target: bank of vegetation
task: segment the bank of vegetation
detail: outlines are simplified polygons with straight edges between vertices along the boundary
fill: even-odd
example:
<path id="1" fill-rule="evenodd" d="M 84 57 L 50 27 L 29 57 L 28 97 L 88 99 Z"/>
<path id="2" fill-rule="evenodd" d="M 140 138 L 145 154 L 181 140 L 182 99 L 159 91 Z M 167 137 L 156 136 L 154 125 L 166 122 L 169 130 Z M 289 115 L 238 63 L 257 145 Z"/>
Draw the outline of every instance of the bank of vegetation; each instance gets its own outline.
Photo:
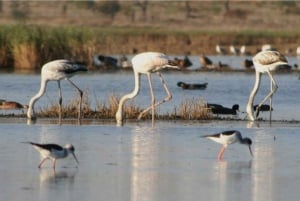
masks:
<path id="1" fill-rule="evenodd" d="M 181 55 L 187 52 L 194 54 L 215 54 L 215 45 L 218 44 L 228 45 L 232 44 L 239 45 L 246 45 L 254 50 L 258 48 L 265 43 L 271 43 L 283 51 L 288 47 L 296 48 L 300 42 L 300 31 L 291 32 L 277 31 L 242 31 L 238 32 L 210 31 L 186 31 L 150 28 L 146 27 L 141 28 L 119 27 L 112 27 L 100 28 L 69 26 L 57 27 L 53 27 L 33 25 L 4 25 L 0 27 L 0 64 L 1 68 L 27 69 L 39 69 L 45 62 L 60 58 L 73 59 L 85 61 L 91 66 L 92 64 L 92 58 L 94 54 L 106 54 L 110 55 L 119 54 L 132 54 L 134 50 L 140 51 L 159 51 L 175 55 Z"/>

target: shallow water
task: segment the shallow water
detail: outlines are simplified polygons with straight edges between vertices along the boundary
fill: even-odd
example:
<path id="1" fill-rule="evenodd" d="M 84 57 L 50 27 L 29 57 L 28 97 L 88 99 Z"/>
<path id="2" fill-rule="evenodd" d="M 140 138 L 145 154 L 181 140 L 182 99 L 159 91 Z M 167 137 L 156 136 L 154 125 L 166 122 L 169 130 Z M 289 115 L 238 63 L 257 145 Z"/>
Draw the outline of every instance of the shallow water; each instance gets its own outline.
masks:
<path id="1" fill-rule="evenodd" d="M 74 200 L 147 201 L 217 200 L 228 200 L 232 201 L 247 200 L 263 201 L 268 200 L 298 200 L 298 188 L 300 184 L 299 168 L 300 164 L 299 155 L 300 151 L 299 138 L 300 128 L 298 123 L 282 121 L 300 120 L 299 102 L 299 84 L 298 73 L 274 74 L 280 88 L 273 98 L 273 110 L 272 119 L 279 120 L 269 125 L 268 121 L 255 123 L 243 121 L 156 121 L 153 129 L 149 121 L 138 122 L 126 122 L 123 127 L 117 127 L 114 121 L 86 120 L 79 127 L 74 120 L 65 120 L 60 127 L 56 119 L 38 119 L 35 124 L 27 124 L 27 120 L 22 118 L 0 118 L 1 139 L 0 144 L 0 180 L 2 181 L 0 191 L 0 200 Z M 254 73 L 180 72 L 165 72 L 163 74 L 174 97 L 171 101 L 162 105 L 158 110 L 159 113 L 171 111 L 186 99 L 199 98 L 209 102 L 222 104 L 229 107 L 236 103 L 240 104 L 240 110 L 245 111 L 247 100 L 254 83 Z M 132 72 L 104 73 L 90 72 L 71 79 L 88 93 L 91 105 L 95 106 L 97 101 L 107 101 L 107 97 L 113 93 L 120 96 L 132 91 L 134 85 Z M 39 90 L 40 76 L 35 74 L 17 74 L 1 73 L 0 78 L 1 99 L 13 100 L 26 104 L 33 95 Z M 48 161 L 42 169 L 37 168 L 40 158 L 38 152 L 29 145 L 22 143 L 27 141 L 62 144 L 73 143 L 80 163 L 78 166 L 72 157 L 58 161 L 55 173 Z M 228 147 L 224 156 L 224 161 L 219 162 L 216 157 L 221 146 L 200 136 L 229 129 L 239 129 L 243 135 L 251 138 L 253 142 L 253 159 L 247 147 L 237 144 Z M 36 108 L 42 108 L 57 102 L 57 84 L 50 82 L 45 95 L 37 103 Z M 146 78 L 142 77 L 141 93 L 133 101 L 143 108 L 149 105 L 149 92 Z M 176 85 L 178 81 L 194 83 L 208 82 L 207 90 L 184 91 Z M 62 82 L 64 101 L 66 103 L 78 94 L 67 83 Z M 257 101 L 269 92 L 269 79 L 264 75 L 261 90 L 257 95 Z M 153 76 L 155 92 L 158 99 L 163 98 L 164 93 L 157 78 Z M 243 119 L 246 115 L 242 112 L 237 118 Z M 6 114 L 19 111 L 0 111 Z M 262 114 L 263 119 L 268 119 L 268 114 Z"/>
<path id="2" fill-rule="evenodd" d="M 233 104 L 239 104 L 241 113 L 236 118 L 244 119 L 247 101 L 254 84 L 255 78 L 254 72 L 250 73 L 244 72 L 225 73 L 217 72 L 164 72 L 163 75 L 170 90 L 173 96 L 171 101 L 162 105 L 156 111 L 161 114 L 174 112 L 174 108 L 179 108 L 182 103 L 188 99 L 200 99 L 206 102 L 221 104 L 227 107 L 232 107 Z M 73 77 L 72 80 L 85 91 L 92 108 L 96 108 L 97 102 L 103 103 L 108 101 L 108 97 L 111 95 L 121 96 L 132 91 L 134 87 L 134 80 L 133 73 L 130 71 L 111 73 L 96 72 L 95 71 Z M 273 98 L 273 106 L 272 119 L 277 120 L 300 120 L 300 109 L 298 106 L 300 95 L 299 91 L 300 87 L 299 75 L 296 71 L 292 73 L 287 73 L 275 74 L 274 77 L 279 87 Z M 0 90 L 2 93 L 0 98 L 17 101 L 28 105 L 30 98 L 38 92 L 40 85 L 40 75 L 34 74 L 6 74 L 2 73 L 0 76 Z M 36 110 L 58 103 L 58 91 L 56 82 L 49 82 L 47 88 L 45 95 L 36 103 Z M 137 105 L 144 108 L 150 105 L 150 94 L 148 82 L 145 76 L 141 77 L 141 89 L 139 95 L 132 101 Z M 62 81 L 63 104 L 68 104 L 73 98 L 78 97 L 78 94 L 67 81 Z M 261 86 L 255 99 L 254 104 L 258 104 L 269 92 L 270 88 L 269 77 L 265 75 L 262 78 Z M 208 83 L 207 89 L 203 90 L 183 90 L 176 85 L 179 80 L 188 83 Z M 157 76 L 153 75 L 152 79 L 157 100 L 163 99 L 166 94 Z M 268 113 L 261 113 L 261 118 L 268 119 L 269 117 Z M 13 111 L 2 111 L 6 115 Z"/>
<path id="3" fill-rule="evenodd" d="M 184 201 L 201 199 L 214 200 L 262 200 L 298 200 L 298 187 L 300 183 L 300 177 L 298 173 L 300 164 L 299 155 L 299 125 L 281 123 L 253 125 L 246 122 L 219 121 L 203 123 L 195 122 L 156 122 L 155 128 L 151 128 L 149 122 L 138 123 L 129 123 L 122 127 L 109 124 L 85 124 L 80 126 L 68 124 L 60 126 L 44 121 L 29 126 L 24 123 L 1 123 L 0 159 L 1 163 L 0 178 L 2 182 L 0 190 L 0 200 L 108 200 L 115 201 L 132 200 L 143 201 L 164 200 Z M 57 168 L 54 173 L 50 162 L 46 162 L 42 170 L 37 168 L 40 158 L 38 152 L 29 145 L 20 142 L 24 141 L 45 142 L 54 142 L 59 144 L 72 143 L 75 147 L 75 152 L 81 164 L 77 165 L 72 157 L 57 162 Z M 250 155 L 248 148 L 242 145 L 236 144 L 229 146 L 224 155 L 224 161 L 218 162 L 216 157 L 221 145 L 200 137 L 203 135 L 233 128 L 241 131 L 244 136 L 250 137 L 253 141 L 253 159 Z"/>

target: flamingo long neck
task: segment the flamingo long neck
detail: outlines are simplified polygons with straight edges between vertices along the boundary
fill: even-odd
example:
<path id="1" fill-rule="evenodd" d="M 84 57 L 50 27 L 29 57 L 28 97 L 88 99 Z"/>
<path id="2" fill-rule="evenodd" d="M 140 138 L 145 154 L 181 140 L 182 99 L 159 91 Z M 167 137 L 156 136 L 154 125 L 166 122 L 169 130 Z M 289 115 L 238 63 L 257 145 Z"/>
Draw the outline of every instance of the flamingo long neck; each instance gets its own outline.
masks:
<path id="1" fill-rule="evenodd" d="M 131 99 L 138 95 L 140 88 L 140 74 L 136 72 L 134 73 L 135 79 L 135 83 L 134 90 L 130 93 L 125 95 L 121 98 L 119 103 L 117 112 L 116 113 L 116 120 L 118 125 L 122 125 L 123 121 L 123 106 L 128 99 Z"/>
<path id="2" fill-rule="evenodd" d="M 256 120 L 255 119 L 253 115 L 253 106 L 254 98 L 257 92 L 260 85 L 261 77 L 261 73 L 258 71 L 256 71 L 256 78 L 255 83 L 253 89 L 250 94 L 246 110 L 247 110 L 248 118 L 252 121 Z"/>
<path id="3" fill-rule="evenodd" d="M 30 118 L 30 119 L 35 117 L 34 108 L 35 102 L 45 93 L 46 87 L 48 81 L 42 79 L 41 82 L 41 84 L 39 92 L 34 96 L 30 99 L 29 105 L 27 113 L 27 117 Z"/>

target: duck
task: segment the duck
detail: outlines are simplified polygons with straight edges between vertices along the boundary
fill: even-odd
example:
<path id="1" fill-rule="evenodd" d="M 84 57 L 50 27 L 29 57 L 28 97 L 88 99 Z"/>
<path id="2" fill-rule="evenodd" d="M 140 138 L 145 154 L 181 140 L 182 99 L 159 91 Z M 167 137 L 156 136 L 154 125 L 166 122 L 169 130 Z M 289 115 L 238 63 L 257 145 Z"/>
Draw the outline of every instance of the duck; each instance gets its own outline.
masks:
<path id="1" fill-rule="evenodd" d="M 213 62 L 208 57 L 203 54 L 200 56 L 200 61 L 203 67 L 208 68 L 212 66 L 213 64 Z"/>
<path id="2" fill-rule="evenodd" d="M 223 106 L 219 104 L 215 104 L 207 103 L 207 107 L 210 108 L 213 114 L 231 115 L 237 115 L 237 112 L 239 112 L 239 105 L 237 104 L 235 104 L 231 107 L 233 108 L 228 108 Z"/>
<path id="3" fill-rule="evenodd" d="M 254 65 L 252 59 L 245 59 L 243 62 L 243 64 L 244 68 L 249 69 L 253 67 Z"/>
<path id="4" fill-rule="evenodd" d="M 13 101 L 1 100 L 0 103 L 0 109 L 5 110 L 21 109 L 28 109 L 28 105 L 24 105 L 20 103 Z"/>
<path id="5" fill-rule="evenodd" d="M 174 58 L 174 62 L 176 65 L 182 69 L 188 68 L 189 67 L 193 65 L 193 64 L 190 60 L 186 54 L 184 57 L 184 59 L 180 59 L 176 57 Z"/>
<path id="6" fill-rule="evenodd" d="M 114 68 L 118 67 L 118 59 L 117 59 L 113 57 L 99 54 L 100 55 L 94 55 L 93 61 L 94 59 L 94 65 L 99 66 L 101 66 L 105 68 Z"/>
<path id="7" fill-rule="evenodd" d="M 189 90 L 202 89 L 206 89 L 206 88 L 208 84 L 209 83 L 195 84 L 188 84 L 180 81 L 180 82 L 177 83 L 177 86 L 180 87 L 185 90 Z"/>
<path id="8" fill-rule="evenodd" d="M 256 111 L 256 117 L 258 117 L 260 112 L 271 111 L 269 110 L 273 111 L 273 110 L 272 106 L 270 109 L 270 105 L 266 104 L 261 105 L 261 107 L 260 108 L 256 108 L 258 107 L 258 104 L 257 104 L 253 106 L 254 111 Z"/>

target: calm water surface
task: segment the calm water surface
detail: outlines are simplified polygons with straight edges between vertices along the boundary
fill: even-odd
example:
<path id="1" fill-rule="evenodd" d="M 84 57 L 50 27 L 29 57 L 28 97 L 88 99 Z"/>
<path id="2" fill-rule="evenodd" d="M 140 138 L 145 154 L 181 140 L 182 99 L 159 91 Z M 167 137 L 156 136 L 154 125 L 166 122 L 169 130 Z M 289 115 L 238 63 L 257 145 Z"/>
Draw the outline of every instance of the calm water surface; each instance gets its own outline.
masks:
<path id="1" fill-rule="evenodd" d="M 299 97 L 300 83 L 297 72 L 286 74 L 278 74 L 274 76 L 278 83 L 279 88 L 273 99 L 273 119 L 279 120 L 271 124 L 265 122 L 253 123 L 245 121 L 210 121 L 206 122 L 192 121 L 157 121 L 153 129 L 149 121 L 138 123 L 126 122 L 125 126 L 119 128 L 112 122 L 105 123 L 94 120 L 86 121 L 80 126 L 68 121 L 59 126 L 55 120 L 39 119 L 36 124 L 27 124 L 26 119 L 0 118 L 1 139 L 0 144 L 0 178 L 1 182 L 0 200 L 67 200 L 154 201 L 228 200 L 232 201 L 249 200 L 261 201 L 272 200 L 299 200 L 298 191 L 300 183 L 299 169 L 300 165 L 300 129 L 299 124 L 283 121 L 300 120 Z M 186 99 L 202 99 L 209 102 L 222 104 L 229 107 L 236 103 L 240 104 L 240 110 L 245 111 L 247 100 L 254 83 L 254 73 L 180 72 L 167 72 L 163 74 L 173 96 L 172 101 L 163 105 L 158 109 L 158 113 L 171 112 Z M 105 73 L 99 72 L 87 72 L 71 79 L 87 93 L 91 106 L 95 107 L 97 101 L 107 101 L 108 96 L 113 94 L 121 96 L 132 91 L 134 85 L 132 72 Z M 1 99 L 12 100 L 27 104 L 30 98 L 39 90 L 40 76 L 35 74 L 18 74 L 0 73 L 0 87 Z M 39 170 L 37 166 L 40 160 L 38 152 L 23 141 L 31 141 L 43 143 L 74 144 L 80 164 L 76 164 L 73 158 L 58 161 L 55 173 L 51 167 L 51 163 L 45 163 L 45 167 Z M 247 147 L 236 144 L 229 147 L 226 151 L 222 162 L 217 162 L 217 154 L 221 146 L 200 136 L 229 129 L 237 129 L 253 140 L 253 159 L 250 155 Z M 37 109 L 57 103 L 58 99 L 57 83 L 50 83 L 47 88 L 47 92 L 36 104 Z M 150 104 L 148 81 L 143 76 L 140 95 L 133 101 L 143 108 Z M 176 85 L 178 81 L 197 83 L 209 82 L 206 90 L 184 91 Z M 67 82 L 62 82 L 64 104 L 78 95 Z M 256 104 L 269 90 L 269 79 L 264 75 L 261 88 L 256 99 Z M 164 98 L 165 94 L 157 78 L 153 76 L 155 91 L 158 99 Z M 242 113 L 237 118 L 244 119 L 246 114 Z M 19 111 L 0 111 L 6 114 Z M 262 114 L 263 119 L 268 119 L 268 114 Z"/>
<path id="2" fill-rule="evenodd" d="M 117 201 L 132 200 L 143 201 L 187 200 L 228 200 L 232 201 L 247 200 L 298 200 L 298 191 L 300 183 L 299 169 L 300 165 L 299 155 L 300 151 L 299 124 L 274 123 L 270 127 L 268 123 L 250 124 L 246 122 L 233 122 L 217 121 L 208 123 L 186 122 L 157 122 L 155 128 L 151 128 L 149 122 L 138 123 L 129 123 L 122 127 L 117 127 L 112 124 L 99 124 L 95 123 L 79 126 L 66 123 L 61 126 L 44 121 L 39 121 L 33 125 L 27 125 L 25 120 L 18 123 L 1 122 L 0 126 L 1 132 L 0 157 L 1 165 L 0 178 L 2 182 L 0 190 L 0 200 L 103 200 Z M 24 141 L 45 142 L 54 142 L 60 144 L 73 143 L 80 163 L 78 166 L 72 157 L 58 161 L 56 172 L 52 171 L 52 164 L 47 161 L 42 169 L 37 168 L 40 158 L 38 152 L 29 145 L 20 142 Z M 203 135 L 233 128 L 240 130 L 244 136 L 252 138 L 254 157 L 250 156 L 248 148 L 242 145 L 234 144 L 227 149 L 222 162 L 217 162 L 217 154 L 220 148 L 218 144 L 200 137 Z"/>

